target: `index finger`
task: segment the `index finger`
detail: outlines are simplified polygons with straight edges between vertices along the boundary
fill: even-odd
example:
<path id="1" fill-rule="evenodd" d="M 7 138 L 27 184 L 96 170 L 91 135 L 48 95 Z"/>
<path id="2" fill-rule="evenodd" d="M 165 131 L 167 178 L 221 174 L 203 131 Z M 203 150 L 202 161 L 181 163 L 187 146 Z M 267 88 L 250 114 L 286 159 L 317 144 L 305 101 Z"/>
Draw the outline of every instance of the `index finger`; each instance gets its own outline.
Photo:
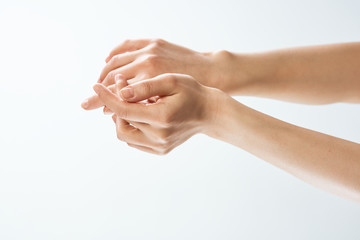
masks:
<path id="1" fill-rule="evenodd" d="M 103 106 L 104 106 L 104 104 L 101 99 L 100 99 L 98 95 L 94 94 L 94 95 L 86 99 L 85 100 L 82 104 L 82 107 L 86 110 L 91 110 L 99 108 Z M 112 85 L 107 88 L 109 89 L 113 92 L 115 92 L 115 84 Z"/>
<path id="2" fill-rule="evenodd" d="M 98 83 L 94 85 L 94 89 L 100 99 L 104 104 L 121 118 L 126 120 L 133 121 L 137 121 L 147 123 L 155 123 L 158 115 L 157 113 L 158 109 L 157 105 L 148 105 L 140 103 L 130 103 L 123 101 L 116 95 L 103 85 Z"/>

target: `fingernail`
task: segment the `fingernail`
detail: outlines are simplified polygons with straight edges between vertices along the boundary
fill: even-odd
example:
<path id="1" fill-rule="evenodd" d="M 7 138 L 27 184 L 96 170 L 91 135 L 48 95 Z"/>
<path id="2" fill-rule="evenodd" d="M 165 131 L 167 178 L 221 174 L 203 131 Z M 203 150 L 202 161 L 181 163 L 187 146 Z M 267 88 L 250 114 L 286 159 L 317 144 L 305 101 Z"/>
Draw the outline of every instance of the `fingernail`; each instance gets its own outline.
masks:
<path id="1" fill-rule="evenodd" d="M 105 60 L 106 64 L 110 59 L 110 56 L 108 56 Z"/>
<path id="2" fill-rule="evenodd" d="M 133 97 L 134 96 L 133 89 L 131 88 L 124 88 L 120 91 L 120 95 L 121 93 L 122 98 L 127 99 L 129 99 Z"/>
<path id="3" fill-rule="evenodd" d="M 90 102 L 86 99 L 82 102 L 81 106 L 85 109 L 88 107 L 89 103 Z"/>

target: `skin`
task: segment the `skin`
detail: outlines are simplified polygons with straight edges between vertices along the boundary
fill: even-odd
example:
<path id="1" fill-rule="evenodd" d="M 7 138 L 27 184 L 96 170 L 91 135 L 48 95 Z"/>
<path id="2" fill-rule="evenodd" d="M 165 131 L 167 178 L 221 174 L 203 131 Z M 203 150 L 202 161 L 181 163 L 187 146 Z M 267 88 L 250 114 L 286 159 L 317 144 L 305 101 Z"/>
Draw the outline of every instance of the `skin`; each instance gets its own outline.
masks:
<path id="1" fill-rule="evenodd" d="M 133 147 L 155 154 L 166 154 L 193 135 L 199 132 L 239 147 L 311 184 L 360 203 L 360 148 L 359 144 L 299 127 L 279 120 L 250 108 L 233 99 L 230 95 L 250 95 L 310 104 L 323 104 L 337 102 L 360 103 L 360 43 L 351 43 L 280 50 L 265 53 L 237 54 L 221 51 L 213 53 L 200 53 L 171 44 L 161 40 L 142 40 L 140 41 L 128 41 L 120 45 L 112 51 L 107 59 L 107 64 L 94 88 L 96 95 L 89 98 L 82 106 L 87 109 L 94 109 L 106 104 L 105 112 L 114 113 L 113 118 L 116 124 L 118 138 Z M 146 51 L 153 51 L 151 59 L 158 59 L 152 64 L 144 65 L 144 59 L 150 54 Z M 130 91 L 134 97 L 129 98 L 126 93 Z M 180 71 L 184 74 L 174 74 Z"/>
<path id="2" fill-rule="evenodd" d="M 106 60 L 106 64 L 98 80 L 114 92 L 115 75 L 121 74 L 128 80 L 129 84 L 153 77 L 165 73 L 178 73 L 191 75 L 199 82 L 204 85 L 220 89 L 230 95 L 255 96 L 307 104 L 326 104 L 338 102 L 360 103 L 360 81 L 358 81 L 360 74 L 360 42 L 325 45 L 276 50 L 267 52 L 246 54 L 229 52 L 224 50 L 205 53 L 198 52 L 158 39 L 143 39 L 139 40 L 127 40 L 112 50 Z M 89 110 L 104 106 L 100 99 L 95 95 L 84 101 L 82 105 L 84 109 Z"/>
<path id="3" fill-rule="evenodd" d="M 100 98 L 113 113 L 114 111 L 113 119 L 115 120 L 117 129 L 117 137 L 121 140 L 126 142 L 132 146 L 157 154 L 166 154 L 195 134 L 203 131 L 202 123 L 205 118 L 207 108 L 203 105 L 208 104 L 204 101 L 207 97 L 207 88 L 199 83 L 189 75 L 173 74 L 162 74 L 162 75 L 136 83 L 124 88 L 127 84 L 125 80 L 119 79 L 116 84 L 117 94 L 112 93 L 108 88 L 101 84 L 94 85 L 94 89 Z M 140 102 L 154 96 L 162 96 L 155 102 Z M 126 97 L 125 92 L 130 89 L 135 94 L 133 98 Z"/>

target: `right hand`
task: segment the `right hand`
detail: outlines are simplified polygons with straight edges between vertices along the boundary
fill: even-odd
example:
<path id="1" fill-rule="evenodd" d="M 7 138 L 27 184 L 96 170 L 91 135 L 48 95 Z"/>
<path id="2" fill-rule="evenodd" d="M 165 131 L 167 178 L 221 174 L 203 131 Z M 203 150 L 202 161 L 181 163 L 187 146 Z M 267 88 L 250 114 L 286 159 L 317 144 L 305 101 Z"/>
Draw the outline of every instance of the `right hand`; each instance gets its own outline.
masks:
<path id="1" fill-rule="evenodd" d="M 181 74 L 163 74 L 156 77 L 126 86 L 121 81 L 117 81 L 116 86 L 116 95 L 103 85 L 98 83 L 93 87 L 99 97 L 114 114 L 113 118 L 116 123 L 118 139 L 126 142 L 128 145 L 144 151 L 156 154 L 165 154 L 184 142 L 192 136 L 198 133 L 203 133 L 207 134 L 215 128 L 213 124 L 217 118 L 217 112 L 219 108 L 220 101 L 224 95 L 220 90 L 207 87 L 198 83 L 193 77 Z M 158 100 L 153 103 L 138 103 L 155 96 L 159 96 Z"/>

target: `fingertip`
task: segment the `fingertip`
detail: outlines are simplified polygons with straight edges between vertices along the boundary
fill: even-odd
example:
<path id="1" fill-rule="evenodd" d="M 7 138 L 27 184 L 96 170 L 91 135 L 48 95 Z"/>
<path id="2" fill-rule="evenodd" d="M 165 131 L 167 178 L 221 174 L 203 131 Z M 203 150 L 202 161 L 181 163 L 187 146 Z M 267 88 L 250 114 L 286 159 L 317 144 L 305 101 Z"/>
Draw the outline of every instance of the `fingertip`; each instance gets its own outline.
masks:
<path id="1" fill-rule="evenodd" d="M 81 103 L 81 107 L 86 110 L 87 110 L 88 106 L 89 108 L 89 103 L 88 99 L 86 99 Z"/>
<path id="2" fill-rule="evenodd" d="M 105 60 L 106 63 L 108 63 L 111 58 L 110 54 Z"/>

